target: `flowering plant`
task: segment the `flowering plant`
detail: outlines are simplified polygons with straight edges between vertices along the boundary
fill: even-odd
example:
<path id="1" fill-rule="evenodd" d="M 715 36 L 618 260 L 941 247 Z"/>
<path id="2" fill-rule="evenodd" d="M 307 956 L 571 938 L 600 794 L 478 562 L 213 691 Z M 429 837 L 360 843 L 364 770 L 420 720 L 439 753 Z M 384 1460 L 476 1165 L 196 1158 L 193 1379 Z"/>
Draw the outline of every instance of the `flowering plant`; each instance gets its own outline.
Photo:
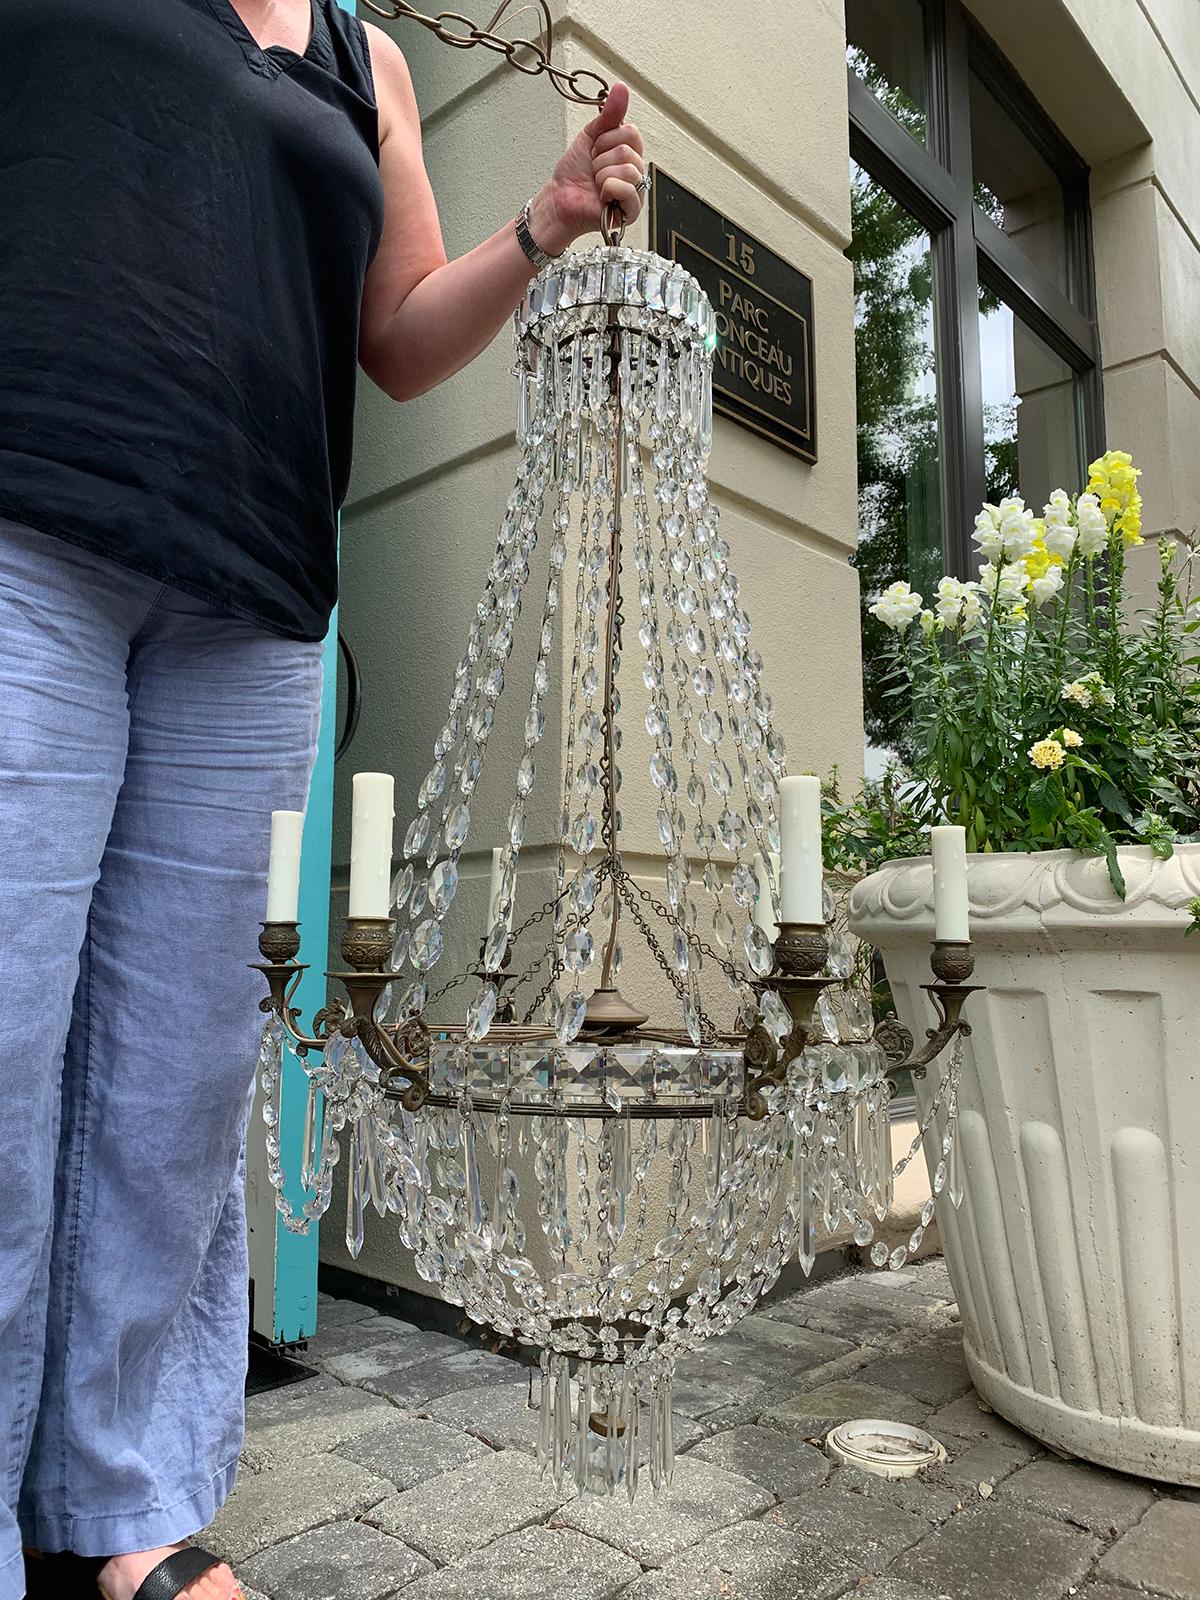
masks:
<path id="1" fill-rule="evenodd" d="M 1072 847 L 1105 854 L 1116 892 L 1125 893 L 1115 846 L 1120 843 L 1146 843 L 1163 855 L 1197 830 L 1200 805 L 1200 693 L 1192 637 L 1200 623 L 1191 587 L 1193 553 L 1163 540 L 1155 606 L 1138 612 L 1126 592 L 1127 552 L 1142 543 L 1139 474 L 1127 453 L 1112 450 L 1091 464 L 1086 489 L 1075 497 L 1055 489 L 1040 517 L 1017 496 L 981 508 L 973 537 L 983 561 L 976 581 L 942 578 L 931 607 L 905 582 L 892 583 L 869 609 L 896 635 L 898 692 L 906 684 L 911 698 L 916 769 L 928 817 L 963 824 L 971 851 L 1022 851 Z"/>

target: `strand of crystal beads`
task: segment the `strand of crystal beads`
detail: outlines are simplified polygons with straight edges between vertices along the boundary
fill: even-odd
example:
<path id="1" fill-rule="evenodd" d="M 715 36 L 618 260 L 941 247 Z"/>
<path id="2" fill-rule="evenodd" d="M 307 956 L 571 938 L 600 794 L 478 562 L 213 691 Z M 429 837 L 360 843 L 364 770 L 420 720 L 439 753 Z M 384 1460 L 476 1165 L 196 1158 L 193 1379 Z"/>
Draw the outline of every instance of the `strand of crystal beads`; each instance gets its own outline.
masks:
<path id="1" fill-rule="evenodd" d="M 603 509 L 606 482 L 602 451 L 593 444 L 594 436 L 582 418 L 579 425 L 588 472 L 595 468 L 595 482 L 585 480 L 581 517 L 572 681 L 568 710 L 568 748 L 564 768 L 564 792 L 558 872 L 560 894 L 570 874 L 571 884 L 561 901 L 555 927 L 557 963 L 571 974 L 569 991 L 548 1001 L 553 1009 L 549 1019 L 561 1044 L 572 1043 L 582 1027 L 586 1006 L 581 987 L 582 975 L 594 961 L 594 942 L 586 926 L 596 900 L 598 878 L 588 859 L 601 840 L 601 824 L 596 809 L 600 792 L 599 746 L 604 728 L 595 702 L 601 688 L 599 618 L 607 602 L 607 533 Z M 573 868 L 568 868 L 568 850 L 576 860 Z"/>
<path id="2" fill-rule="evenodd" d="M 678 627 L 673 625 L 681 590 L 672 582 L 672 572 L 679 567 L 680 545 L 672 543 L 668 525 L 679 519 L 679 512 L 659 518 L 663 541 L 660 562 L 666 572 L 667 598 L 670 620 L 664 629 L 652 579 L 646 584 L 654 618 L 649 626 L 657 642 L 665 633 L 672 648 L 672 675 L 677 686 L 676 725 L 682 729 L 680 747 L 690 770 L 686 796 L 697 817 L 690 834 L 705 856 L 702 883 L 714 900 L 713 923 L 718 942 L 732 951 L 737 937 L 733 917 L 723 904 L 725 881 L 713 855 L 717 840 L 716 830 L 705 815 L 706 786 L 698 765 L 699 750 L 695 739 L 688 688 L 694 679 L 710 672 L 702 663 L 693 672 L 683 655 Z M 738 905 L 753 907 L 754 876 L 742 861 L 738 840 L 734 837 L 733 896 Z M 652 573 L 655 559 L 649 541 L 649 520 L 645 510 L 644 485 L 639 465 L 633 477 L 634 504 L 643 510 L 637 521 L 646 541 L 642 560 Z M 719 757 L 716 747 L 722 733 L 720 722 L 704 720 L 713 712 L 710 704 L 701 714 L 702 736 L 714 746 L 712 768 L 717 771 Z M 679 908 L 677 898 L 671 897 L 672 879 L 668 868 L 668 893 L 674 910 Z M 692 901 L 692 932 L 699 920 Z M 721 762 L 718 777 L 723 781 L 728 770 Z M 663 674 L 661 652 L 656 661 L 660 678 Z M 681 835 L 688 831 L 681 822 Z"/>
<path id="3" fill-rule="evenodd" d="M 757 978 L 767 975 L 773 964 L 773 953 L 765 933 L 753 919 L 753 909 L 758 892 L 757 876 L 742 854 L 749 846 L 742 833 L 747 822 L 763 859 L 769 863 L 772 851 L 778 849 L 778 825 L 774 814 L 775 776 L 756 760 L 752 772 L 745 745 L 759 733 L 756 726 L 739 714 L 739 708 L 751 694 L 749 674 L 754 671 L 729 630 L 722 628 L 713 654 L 717 672 L 706 662 L 699 662 L 691 685 L 704 704 L 699 727 L 714 736 L 710 777 L 727 802 L 720 836 L 725 846 L 736 845 L 731 888 L 736 903 L 750 915 L 743 933 L 743 953 L 749 969 Z M 714 637 L 725 618 L 721 613 L 726 601 L 718 596 L 717 585 L 736 597 L 736 580 L 719 557 L 716 508 L 707 502 L 702 481 L 693 476 L 688 482 L 691 501 L 686 522 L 691 542 L 691 593 L 699 592 L 699 606 L 714 624 Z M 727 731 L 732 739 L 746 805 L 745 819 L 730 810 L 733 779 L 718 747 Z M 715 702 L 718 682 L 727 707 L 724 718 Z M 784 754 L 781 743 L 777 751 L 781 771 Z M 737 997 L 744 1000 L 744 991 L 733 985 Z"/>
<path id="4" fill-rule="evenodd" d="M 495 922 L 490 925 L 483 953 L 483 966 L 487 975 L 466 1017 L 467 1037 L 475 1042 L 484 1038 L 490 1030 L 498 1006 L 499 990 L 494 978 L 502 965 L 509 946 L 518 861 L 525 834 L 526 802 L 533 789 L 536 774 L 535 751 L 545 732 L 544 702 L 551 685 L 550 660 L 555 638 L 554 620 L 561 605 L 561 575 L 566 559 L 565 531 L 569 523 L 569 488 L 560 480 L 553 519 L 553 534 L 549 554 L 549 565 L 529 707 L 525 723 L 523 752 L 517 770 L 515 799 L 509 813 L 506 842 L 502 848 L 500 890 Z"/>
<path id="5" fill-rule="evenodd" d="M 457 865 L 470 828 L 469 802 L 482 771 L 495 705 L 503 690 L 505 664 L 511 654 L 514 630 L 530 568 L 546 484 L 545 464 L 535 467 L 527 452 L 508 510 L 496 554 L 473 623 L 467 651 L 459 665 L 447 723 L 435 748 L 435 763 L 422 786 L 417 811 L 402 847 L 407 862 L 394 883 L 393 902 L 398 914 L 407 898 L 410 930 L 399 930 L 393 957 L 408 957 L 417 975 L 397 1005 L 400 1016 L 419 1014 L 428 996 L 428 973 L 441 956 L 444 942 L 442 924 L 458 884 Z M 413 881 L 411 860 L 424 849 L 431 876 Z M 431 804 L 444 794 L 437 826 L 432 828 Z M 444 841 L 448 858 L 434 866 Z M 446 783 L 447 759 L 452 756 L 451 781 Z"/>
<path id="6" fill-rule="evenodd" d="M 555 929 L 559 928 L 567 913 L 565 894 L 567 871 L 566 850 L 570 824 L 570 810 L 574 771 L 582 651 L 584 604 L 590 538 L 591 452 L 579 441 L 579 478 L 572 479 L 566 472 L 562 481 L 580 492 L 579 545 L 573 615 L 572 652 L 568 699 L 559 846 L 556 863 L 556 888 Z M 579 736 L 585 736 L 581 726 Z"/>
<path id="7" fill-rule="evenodd" d="M 304 1168 L 301 1180 L 307 1196 L 298 1215 L 285 1194 L 286 1177 L 282 1168 L 279 1132 L 282 1108 L 284 1028 L 277 1015 L 272 1015 L 264 1022 L 258 1064 L 262 1098 L 262 1115 L 266 1130 L 265 1146 L 268 1165 L 268 1180 L 275 1194 L 275 1206 L 287 1231 L 300 1235 L 307 1234 L 312 1221 L 319 1219 L 329 1207 L 332 1189 L 332 1172 L 340 1153 L 333 1125 L 335 1106 L 327 1099 L 323 1112 L 324 1128 L 319 1157 L 314 1161 L 309 1139 L 317 1136 L 306 1126 Z M 309 1078 L 309 1114 L 315 1119 L 317 1108 L 314 1104 L 315 1086 Z M 314 1071 L 304 1062 L 306 1071 Z"/>
<path id="8" fill-rule="evenodd" d="M 738 603 L 741 588 L 729 565 L 729 548 L 719 534 L 719 511 L 707 498 L 707 487 L 698 465 L 694 464 L 688 486 L 693 502 L 687 522 L 691 545 L 693 579 L 700 591 L 703 610 L 714 624 L 730 623 L 721 629 L 720 647 L 715 653 L 720 684 L 726 702 L 728 723 L 747 800 L 747 819 L 759 849 L 767 861 L 779 848 L 779 831 L 775 803 L 786 762 L 786 747 L 771 726 L 771 702 L 761 685 L 762 658 L 749 649 L 750 625 L 748 616 Z M 767 764 L 760 759 L 760 752 L 766 752 Z"/>
<path id="9" fill-rule="evenodd" d="M 630 460 L 630 487 L 634 509 L 635 554 L 641 622 L 639 638 L 644 650 L 643 682 L 650 697 L 644 723 L 655 744 L 650 763 L 650 778 L 658 793 L 658 832 L 667 858 L 665 869 L 668 902 L 678 921 L 672 951 L 675 973 L 685 991 L 684 1022 L 694 1045 L 701 1043 L 701 1007 L 698 983 L 701 958 L 698 949 L 688 943 L 690 868 L 686 851 L 687 831 L 678 793 L 678 778 L 672 758 L 673 747 L 672 716 L 661 644 L 661 622 L 650 533 L 651 523 L 640 456 Z"/>

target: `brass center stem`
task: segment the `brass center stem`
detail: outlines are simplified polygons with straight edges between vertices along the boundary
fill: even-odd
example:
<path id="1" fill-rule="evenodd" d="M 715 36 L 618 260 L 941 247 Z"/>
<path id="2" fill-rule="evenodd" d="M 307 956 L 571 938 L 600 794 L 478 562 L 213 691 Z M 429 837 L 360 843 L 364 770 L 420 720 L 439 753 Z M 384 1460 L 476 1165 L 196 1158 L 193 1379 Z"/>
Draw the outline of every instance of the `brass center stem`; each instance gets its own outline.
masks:
<path id="1" fill-rule="evenodd" d="M 616 890 L 616 874 L 621 856 L 616 835 L 616 723 L 613 706 L 616 689 L 616 649 L 618 645 L 618 624 L 621 613 L 621 502 L 622 448 L 621 383 L 621 329 L 614 308 L 608 315 L 608 391 L 613 409 L 613 527 L 608 538 L 608 616 L 605 623 L 605 708 L 602 713 L 605 724 L 605 815 L 603 819 L 603 837 L 608 855 L 608 885 L 613 901 L 600 984 L 603 990 L 613 988 L 613 965 L 621 920 L 621 897 Z"/>
<path id="2" fill-rule="evenodd" d="M 613 988 L 613 967 L 619 932 L 620 898 L 617 892 L 617 873 L 619 858 L 616 818 L 616 747 L 614 705 L 620 595 L 620 570 L 622 515 L 623 422 L 620 402 L 619 371 L 621 332 L 615 310 L 610 310 L 609 344 L 610 350 L 609 390 L 613 414 L 613 509 L 609 548 L 609 588 L 606 624 L 603 717 L 605 764 L 603 833 L 609 867 L 612 908 L 600 983 L 601 989 Z"/>

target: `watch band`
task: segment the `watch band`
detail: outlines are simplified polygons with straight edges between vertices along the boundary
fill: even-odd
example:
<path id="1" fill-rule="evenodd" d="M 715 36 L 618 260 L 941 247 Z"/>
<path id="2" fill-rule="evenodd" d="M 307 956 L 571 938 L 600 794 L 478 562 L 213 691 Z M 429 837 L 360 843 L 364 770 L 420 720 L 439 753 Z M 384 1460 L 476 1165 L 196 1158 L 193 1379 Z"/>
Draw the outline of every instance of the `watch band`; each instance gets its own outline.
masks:
<path id="1" fill-rule="evenodd" d="M 533 238 L 529 225 L 529 217 L 531 201 L 527 201 L 521 212 L 515 220 L 516 237 L 522 249 L 531 262 L 540 269 L 555 258 L 539 246 Z"/>

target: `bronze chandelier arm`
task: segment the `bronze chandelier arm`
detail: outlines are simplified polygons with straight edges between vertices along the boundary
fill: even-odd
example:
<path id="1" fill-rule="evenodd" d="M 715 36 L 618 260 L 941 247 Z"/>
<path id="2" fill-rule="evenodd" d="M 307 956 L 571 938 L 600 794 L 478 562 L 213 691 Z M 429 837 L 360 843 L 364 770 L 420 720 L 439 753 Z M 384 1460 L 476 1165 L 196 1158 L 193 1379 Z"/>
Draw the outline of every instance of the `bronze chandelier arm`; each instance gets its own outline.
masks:
<path id="1" fill-rule="evenodd" d="M 387 21 L 411 20 L 428 29 L 442 42 L 458 49 L 468 49 L 480 45 L 504 55 L 509 65 L 529 76 L 546 75 L 555 89 L 563 98 L 578 104 L 602 106 L 609 90 L 608 82 L 595 71 L 579 68 L 569 71 L 553 62 L 553 22 L 547 0 L 529 0 L 512 11 L 514 0 L 503 0 L 485 27 L 481 27 L 462 14 L 450 11 L 427 15 L 405 0 L 362 0 L 366 8 Z M 528 10 L 535 10 L 540 18 L 539 39 L 508 38 L 494 31 L 508 14 L 510 20 Z"/>
<path id="2" fill-rule="evenodd" d="M 879 1024 L 875 1032 L 875 1039 L 889 1060 L 888 1075 L 909 1071 L 916 1077 L 923 1077 L 928 1066 L 943 1052 L 956 1036 L 969 1037 L 972 1031 L 971 1025 L 962 1019 L 961 1014 L 967 999 L 983 986 L 963 984 L 934 983 L 921 986 L 931 997 L 939 1013 L 939 1020 L 936 1026 L 926 1030 L 926 1043 L 917 1050 L 911 1031 L 891 1015 Z"/>

